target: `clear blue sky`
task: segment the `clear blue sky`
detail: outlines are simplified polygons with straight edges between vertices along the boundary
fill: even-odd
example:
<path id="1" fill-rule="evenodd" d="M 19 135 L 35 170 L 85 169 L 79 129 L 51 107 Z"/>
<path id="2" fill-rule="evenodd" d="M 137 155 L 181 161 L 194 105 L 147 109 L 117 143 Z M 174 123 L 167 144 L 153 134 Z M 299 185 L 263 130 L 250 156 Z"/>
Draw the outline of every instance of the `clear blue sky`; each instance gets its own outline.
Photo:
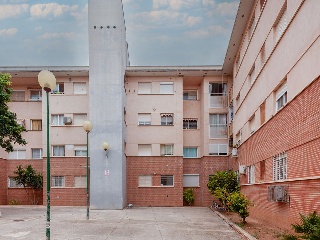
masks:
<path id="1" fill-rule="evenodd" d="M 123 0 L 129 50 L 131 66 L 171 66 L 194 65 L 219 65 L 223 63 L 225 54 L 238 6 L 240 0 Z M 0 66 L 88 66 L 88 37 L 87 24 L 88 0 L 37 0 L 0 0 Z"/>

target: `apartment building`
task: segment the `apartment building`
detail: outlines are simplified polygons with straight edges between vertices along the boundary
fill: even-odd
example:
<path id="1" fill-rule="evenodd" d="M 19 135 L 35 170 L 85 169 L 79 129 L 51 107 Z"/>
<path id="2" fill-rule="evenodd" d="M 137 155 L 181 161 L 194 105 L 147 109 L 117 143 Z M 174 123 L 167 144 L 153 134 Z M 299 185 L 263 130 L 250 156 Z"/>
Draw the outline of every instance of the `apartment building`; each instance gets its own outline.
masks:
<path id="1" fill-rule="evenodd" d="M 290 228 L 290 224 L 299 218 L 299 213 L 307 214 L 315 210 L 320 211 L 320 170 L 319 166 L 320 148 L 320 82 L 319 78 L 320 68 L 320 16 L 318 12 L 320 4 L 317 0 L 241 0 L 223 66 L 149 67 L 138 67 L 128 66 L 124 22 L 122 18 L 113 19 L 111 15 L 101 22 L 99 16 L 107 6 L 102 4 L 99 10 L 89 5 L 89 12 L 96 18 L 89 18 L 90 48 L 90 67 L 46 67 L 57 77 L 57 86 L 50 96 L 50 110 L 51 187 L 51 205 L 85 205 L 86 171 L 86 135 L 81 123 L 88 118 L 94 125 L 89 140 L 90 168 L 91 208 L 120 209 L 130 203 L 136 206 L 183 206 L 183 191 L 187 188 L 194 189 L 196 206 L 210 206 L 213 199 L 206 187 L 210 175 L 217 171 L 234 169 L 238 173 L 242 192 L 247 195 L 253 204 L 250 211 L 251 216 L 281 227 Z M 12 73 L 12 85 L 14 89 L 10 109 L 17 113 L 18 118 L 28 131 L 22 134 L 29 143 L 25 146 L 16 146 L 13 153 L 0 152 L 0 202 L 7 205 L 12 199 L 27 204 L 24 190 L 15 185 L 11 175 L 18 164 L 31 164 L 46 175 L 46 140 L 45 107 L 46 101 L 42 101 L 43 92 L 37 82 L 37 74 L 44 68 L 38 67 L 1 67 L 0 71 Z M 108 141 L 110 148 L 106 154 L 102 148 L 103 141 Z M 39 204 L 45 204 L 45 194 L 40 192 L 43 197 Z M 116 8 L 119 13 L 123 10 L 117 2 Z M 98 27 L 107 24 L 116 28 Z"/>

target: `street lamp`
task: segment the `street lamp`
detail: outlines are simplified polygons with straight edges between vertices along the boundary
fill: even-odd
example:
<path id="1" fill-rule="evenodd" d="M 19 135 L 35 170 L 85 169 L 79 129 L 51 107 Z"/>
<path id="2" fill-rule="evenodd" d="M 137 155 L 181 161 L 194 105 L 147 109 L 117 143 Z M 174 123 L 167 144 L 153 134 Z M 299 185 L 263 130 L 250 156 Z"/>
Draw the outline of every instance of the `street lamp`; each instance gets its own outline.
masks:
<path id="1" fill-rule="evenodd" d="M 89 168 L 88 151 L 88 135 L 89 133 L 92 129 L 92 123 L 89 121 L 84 121 L 83 125 L 83 129 L 86 131 L 87 135 L 87 145 L 86 143 L 87 149 L 87 157 L 86 155 L 87 159 L 86 158 L 87 162 L 87 169 L 86 167 L 87 173 L 87 190 L 86 197 L 87 213 L 87 220 L 89 220 Z"/>
<path id="2" fill-rule="evenodd" d="M 50 93 L 52 89 L 53 90 L 56 85 L 56 79 L 54 75 L 54 74 L 47 70 L 42 70 L 38 75 L 38 81 L 41 87 L 46 93 L 47 107 L 46 105 L 47 125 L 47 208 L 46 229 L 46 240 L 50 240 L 50 153 L 49 132 L 49 91 Z"/>

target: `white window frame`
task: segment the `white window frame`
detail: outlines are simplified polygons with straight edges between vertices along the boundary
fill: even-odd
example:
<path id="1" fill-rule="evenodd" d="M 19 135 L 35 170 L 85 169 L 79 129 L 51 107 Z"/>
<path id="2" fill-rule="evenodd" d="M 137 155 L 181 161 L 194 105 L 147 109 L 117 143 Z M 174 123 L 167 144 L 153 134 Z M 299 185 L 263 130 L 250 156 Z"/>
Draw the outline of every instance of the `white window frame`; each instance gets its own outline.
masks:
<path id="1" fill-rule="evenodd" d="M 161 125 L 164 126 L 173 126 L 174 124 L 174 114 L 172 113 L 161 113 L 160 115 L 161 121 Z"/>
<path id="2" fill-rule="evenodd" d="M 277 154 L 277 155 L 273 157 L 273 179 L 274 181 L 285 180 L 287 179 L 287 153 L 284 152 L 284 153 Z"/>
<path id="3" fill-rule="evenodd" d="M 151 113 L 138 113 L 138 125 L 141 125 L 139 126 L 143 125 L 143 126 L 147 125 L 151 125 Z"/>
<path id="4" fill-rule="evenodd" d="M 174 83 L 172 82 L 160 82 L 160 94 L 174 94 Z"/>
<path id="5" fill-rule="evenodd" d="M 160 150 L 161 156 L 173 156 L 173 151 L 174 145 L 172 144 L 161 144 L 160 146 Z"/>
<path id="6" fill-rule="evenodd" d="M 183 147 L 183 158 L 197 158 L 198 156 L 198 147 Z M 188 156 L 184 155 L 186 149 L 187 150 L 192 150 L 190 149 L 194 150 L 195 148 L 196 152 L 196 156 L 189 156 L 189 153 Z"/>
<path id="7" fill-rule="evenodd" d="M 87 94 L 87 86 L 86 82 L 74 82 L 73 85 L 73 94 L 78 95 L 83 95 Z"/>
<path id="8" fill-rule="evenodd" d="M 138 82 L 138 94 L 152 94 L 152 83 L 150 82 Z"/>
<path id="9" fill-rule="evenodd" d="M 226 139 L 228 138 L 228 134 L 227 121 L 228 115 L 226 114 L 209 114 L 209 125 L 210 123 L 209 130 L 209 138 L 212 139 Z M 220 133 L 216 134 L 215 133 L 217 129 L 218 133 L 220 130 Z M 215 115 L 216 117 L 217 122 L 215 122 Z M 221 121 L 224 120 L 226 121 Z"/>
<path id="10" fill-rule="evenodd" d="M 57 188 L 61 188 L 65 187 L 65 176 L 52 176 L 52 187 Z"/>
<path id="11" fill-rule="evenodd" d="M 24 188 L 23 184 L 17 184 L 16 180 L 14 180 L 14 177 L 8 177 L 8 183 L 7 187 L 10 188 Z"/>
<path id="12" fill-rule="evenodd" d="M 198 119 L 191 119 L 187 118 L 189 119 L 185 118 L 187 119 L 183 119 L 183 129 L 194 129 L 198 129 Z M 190 122 L 194 122 L 196 123 L 196 127 L 194 128 L 194 125 L 190 124 Z"/>
<path id="13" fill-rule="evenodd" d="M 152 187 L 152 175 L 139 175 L 138 178 L 138 187 Z"/>
<path id="14" fill-rule="evenodd" d="M 209 155 L 218 156 L 227 156 L 228 154 L 228 144 L 209 144 Z M 226 151 L 222 151 L 224 150 L 226 149 Z M 212 150 L 217 150 L 215 151 Z"/>
<path id="15" fill-rule="evenodd" d="M 196 90 L 184 90 L 183 93 L 183 100 L 198 100 L 198 91 Z"/>
<path id="16" fill-rule="evenodd" d="M 32 89 L 34 90 L 30 90 L 30 101 L 42 101 L 42 90 L 40 89 Z M 32 94 L 33 92 L 36 93 L 38 94 Z"/>
<path id="17" fill-rule="evenodd" d="M 74 152 L 75 156 L 84 157 L 82 156 L 87 156 L 87 146 L 83 145 L 81 146 L 74 146 Z"/>
<path id="18" fill-rule="evenodd" d="M 63 120 L 64 118 L 64 114 L 52 114 L 51 117 L 51 126 L 63 126 L 65 125 Z"/>
<path id="19" fill-rule="evenodd" d="M 74 187 L 77 188 L 86 188 L 87 186 L 87 176 L 74 176 Z"/>
<path id="20" fill-rule="evenodd" d="M 52 91 L 51 94 L 64 94 L 65 90 L 64 89 L 64 83 L 62 82 L 58 82 L 60 83 L 57 83 L 55 87 Z"/>
<path id="21" fill-rule="evenodd" d="M 52 156 L 65 156 L 65 146 L 63 145 L 59 145 L 55 146 L 52 146 Z M 61 149 L 63 149 L 63 155 L 60 155 L 60 154 Z M 59 155 L 55 155 L 58 154 L 59 152 Z M 58 150 L 58 153 L 57 152 Z"/>
<path id="22" fill-rule="evenodd" d="M 32 155 L 32 159 L 42 159 L 42 148 L 32 148 L 31 151 Z M 37 151 L 40 151 L 38 153 L 34 153 Z"/>
<path id="23" fill-rule="evenodd" d="M 183 187 L 200 187 L 199 181 L 200 183 L 199 176 L 201 175 L 197 174 L 183 174 Z"/>
<path id="24" fill-rule="evenodd" d="M 276 104 L 275 109 L 276 107 L 276 112 L 277 112 L 284 107 L 287 103 L 287 84 L 286 82 L 284 83 L 280 86 L 276 92 Z"/>
<path id="25" fill-rule="evenodd" d="M 138 156 L 152 156 L 152 145 L 150 144 L 138 144 Z"/>
<path id="26" fill-rule="evenodd" d="M 284 5 L 279 13 L 278 17 L 278 21 L 275 23 L 274 28 L 274 35 L 275 43 L 277 43 L 283 34 L 286 29 L 288 25 L 287 10 L 287 2 L 285 1 Z"/>
<path id="27" fill-rule="evenodd" d="M 13 151 L 8 153 L 8 159 L 26 159 L 26 149 L 14 149 Z"/>
<path id="28" fill-rule="evenodd" d="M 255 166 L 253 165 L 251 165 L 247 167 L 248 183 L 249 184 L 254 184 L 255 182 Z"/>
<path id="29" fill-rule="evenodd" d="M 166 187 L 173 187 L 174 185 L 174 175 L 162 175 L 161 174 L 160 179 L 161 186 Z M 172 185 L 171 183 L 172 181 Z"/>

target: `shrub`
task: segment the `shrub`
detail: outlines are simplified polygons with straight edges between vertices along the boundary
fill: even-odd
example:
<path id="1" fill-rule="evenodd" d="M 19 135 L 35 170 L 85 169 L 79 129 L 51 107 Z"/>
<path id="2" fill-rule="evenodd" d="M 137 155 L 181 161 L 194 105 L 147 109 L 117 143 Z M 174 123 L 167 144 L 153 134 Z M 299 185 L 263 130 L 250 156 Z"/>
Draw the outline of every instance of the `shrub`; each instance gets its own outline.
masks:
<path id="1" fill-rule="evenodd" d="M 300 214 L 301 222 L 301 224 L 292 224 L 292 226 L 296 233 L 302 233 L 301 238 L 311 240 L 315 240 L 320 239 L 320 214 L 319 216 L 315 210 L 313 213 L 311 213 L 307 216 Z"/>
<path id="2" fill-rule="evenodd" d="M 243 223 L 245 223 L 245 219 L 249 216 L 249 213 L 248 208 L 251 204 L 248 198 L 239 192 L 235 192 L 231 193 L 227 200 L 228 202 L 228 207 L 234 212 L 238 213 L 239 215 L 242 219 Z"/>
<path id="3" fill-rule="evenodd" d="M 186 202 L 190 205 L 192 205 L 194 201 L 194 198 L 193 189 L 189 189 L 191 188 L 187 189 L 183 192 L 183 197 Z"/>

